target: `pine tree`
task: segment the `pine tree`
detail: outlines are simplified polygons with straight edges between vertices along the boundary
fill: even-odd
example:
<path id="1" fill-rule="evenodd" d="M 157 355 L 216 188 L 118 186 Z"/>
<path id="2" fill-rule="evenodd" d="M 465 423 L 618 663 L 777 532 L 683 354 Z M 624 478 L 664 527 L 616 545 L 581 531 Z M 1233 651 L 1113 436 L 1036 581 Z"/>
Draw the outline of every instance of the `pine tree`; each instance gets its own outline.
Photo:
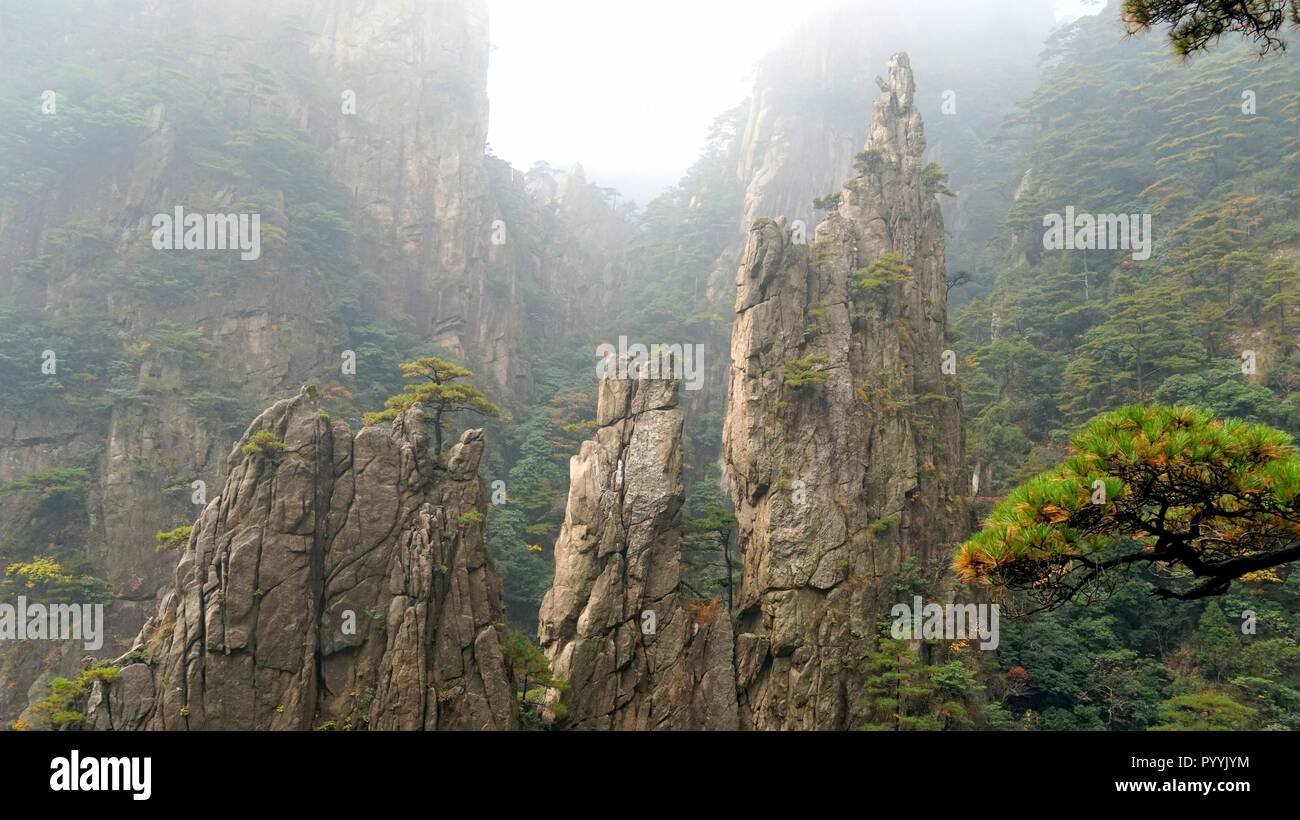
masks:
<path id="1" fill-rule="evenodd" d="M 941 728 L 939 720 L 925 709 L 935 692 L 935 686 L 931 679 L 933 669 L 923 663 L 917 653 L 909 649 L 906 641 L 882 638 L 876 650 L 869 654 L 867 660 L 867 673 L 861 697 L 861 704 L 868 714 L 868 721 L 861 728 L 871 731 L 934 730 Z"/>
<path id="2" fill-rule="evenodd" d="M 1285 51 L 1287 42 L 1278 35 L 1284 26 L 1300 27 L 1300 0 L 1261 0 L 1257 2 L 1197 2 L 1189 0 L 1123 0 L 1122 17 L 1134 32 L 1143 32 L 1160 25 L 1169 25 L 1168 37 L 1176 52 L 1184 56 L 1206 49 L 1225 33 L 1234 32 L 1252 40 L 1257 45 L 1261 55 L 1276 51 Z"/>
<path id="3" fill-rule="evenodd" d="M 400 368 L 405 378 L 424 381 L 409 386 L 401 393 L 388 399 L 383 411 L 365 414 L 364 420 L 367 425 L 395 419 L 418 402 L 433 413 L 432 424 L 434 434 L 434 454 L 441 459 L 445 415 L 453 412 L 468 411 L 489 418 L 502 418 L 503 412 L 487 399 L 480 389 L 468 381 L 475 374 L 457 364 L 437 357 L 426 357 L 413 361 L 402 363 Z"/>
<path id="4" fill-rule="evenodd" d="M 1300 303 L 1300 267 L 1294 259 L 1278 258 L 1269 263 L 1263 284 L 1268 296 L 1261 309 L 1268 311 L 1276 311 L 1277 331 L 1283 342 L 1283 349 L 1289 352 L 1291 348 L 1288 316 Z"/>
<path id="5" fill-rule="evenodd" d="M 995 508 L 981 531 L 959 548 L 953 565 L 963 577 L 1022 591 L 1044 609 L 1107 591 L 1114 571 L 1133 565 L 1147 565 L 1157 576 L 1157 596 L 1187 600 L 1223 594 L 1235 579 L 1300 559 L 1300 459 L 1289 435 L 1264 425 L 1217 419 L 1206 410 L 1136 405 L 1099 416 L 1072 439 L 1073 458 L 1017 487 Z"/>

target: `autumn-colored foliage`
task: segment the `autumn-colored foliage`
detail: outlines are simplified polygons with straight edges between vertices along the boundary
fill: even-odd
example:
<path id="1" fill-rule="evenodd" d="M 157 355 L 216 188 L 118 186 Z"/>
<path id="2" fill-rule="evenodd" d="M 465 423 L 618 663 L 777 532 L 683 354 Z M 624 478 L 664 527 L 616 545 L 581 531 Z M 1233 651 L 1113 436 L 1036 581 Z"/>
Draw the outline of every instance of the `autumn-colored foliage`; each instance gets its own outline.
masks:
<path id="1" fill-rule="evenodd" d="M 714 623 L 725 611 L 721 598 L 717 597 L 707 601 L 690 601 L 685 604 L 686 608 L 692 615 L 696 623 L 702 626 Z"/>

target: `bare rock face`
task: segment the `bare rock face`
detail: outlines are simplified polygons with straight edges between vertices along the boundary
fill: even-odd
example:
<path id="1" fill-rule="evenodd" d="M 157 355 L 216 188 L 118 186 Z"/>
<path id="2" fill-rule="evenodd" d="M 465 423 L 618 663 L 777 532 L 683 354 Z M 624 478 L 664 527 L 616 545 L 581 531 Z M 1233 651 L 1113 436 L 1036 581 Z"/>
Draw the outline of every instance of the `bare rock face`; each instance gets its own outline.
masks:
<path id="1" fill-rule="evenodd" d="M 468 430 L 452 449 L 444 470 L 432 463 L 418 405 L 387 429 L 367 427 L 354 438 L 346 426 L 322 416 L 309 389 L 262 412 L 231 452 L 225 490 L 201 514 L 156 614 L 146 623 L 116 681 L 92 692 L 86 726 L 101 729 L 509 729 L 518 726 L 513 679 L 502 654 L 500 588 L 482 540 L 486 498 L 477 470 L 483 447 L 482 431 Z M 284 443 L 283 451 L 242 452 L 258 431 L 269 431 Z"/>
<path id="2" fill-rule="evenodd" d="M 878 619 L 889 610 L 889 590 L 905 559 L 938 563 L 955 543 L 961 442 L 956 376 L 943 373 L 945 300 L 943 220 L 921 160 L 925 142 L 908 58 L 901 54 L 891 58 L 881 97 L 874 104 L 861 173 L 842 190 L 839 208 L 817 227 L 813 245 L 799 244 L 784 220 L 758 220 L 752 228 L 737 280 L 730 391 L 724 430 L 725 479 L 737 512 L 744 569 L 737 598 L 736 655 L 741 726 L 760 729 L 841 729 L 856 725 L 862 662 L 875 640 Z M 900 255 L 907 268 L 893 273 L 872 267 L 888 254 Z"/>
<path id="3" fill-rule="evenodd" d="M 682 413 L 678 408 L 676 380 L 635 379 L 602 381 L 598 401 L 598 431 L 571 460 L 569 497 L 564 524 L 557 542 L 555 582 L 541 605 L 539 636 L 557 678 L 568 682 L 563 693 L 553 690 L 547 697 L 564 705 L 566 725 L 578 729 L 735 729 L 736 713 L 731 623 L 721 603 L 688 604 L 681 595 Z"/>

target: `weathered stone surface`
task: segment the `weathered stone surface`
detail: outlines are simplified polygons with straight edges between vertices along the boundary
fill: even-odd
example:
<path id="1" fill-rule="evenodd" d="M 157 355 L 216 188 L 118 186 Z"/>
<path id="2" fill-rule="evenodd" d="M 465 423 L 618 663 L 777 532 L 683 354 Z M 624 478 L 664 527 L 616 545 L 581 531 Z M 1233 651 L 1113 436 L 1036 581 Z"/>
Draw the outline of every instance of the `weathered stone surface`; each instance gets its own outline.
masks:
<path id="1" fill-rule="evenodd" d="M 192 4 L 132 0 L 79 6 L 79 23 L 52 36 L 36 72 L 74 63 L 95 74 L 119 97 L 123 78 L 143 67 L 162 41 L 176 50 L 176 72 L 202 81 L 209 106 L 225 106 L 229 92 L 218 79 L 233 66 L 256 65 L 275 90 L 264 105 L 293 119 L 321 150 L 329 176 L 353 193 L 352 227 L 363 240 L 356 246 L 361 269 L 382 272 L 375 297 L 392 312 L 399 307 L 426 322 L 421 331 L 457 324 L 456 341 L 484 376 L 517 375 L 518 308 L 461 299 L 482 276 L 493 206 L 484 169 L 487 120 L 486 79 L 488 44 L 486 6 L 482 1 L 338 0 L 307 4 L 277 0 L 231 0 L 218 15 Z M 196 163 L 177 110 L 159 103 L 113 155 L 98 154 L 22 197 L 0 200 L 0 297 L 54 321 L 103 321 L 134 346 L 165 324 L 196 331 L 218 356 L 207 362 L 200 389 L 254 405 L 291 394 L 306 377 L 338 369 L 338 341 L 322 331 L 321 318 L 331 314 L 331 298 L 317 271 L 279 264 L 269 252 L 218 296 L 206 284 L 187 299 L 159 299 L 104 284 L 101 265 L 54 266 L 28 281 L 15 275 L 24 261 L 48 255 L 56 228 L 85 221 L 112 237 L 96 254 L 130 268 L 152 213 L 199 199 L 231 211 L 242 194 Z M 123 380 L 148 401 L 113 400 L 110 409 L 9 404 L 0 396 L 0 484 L 40 470 L 90 464 L 84 511 L 56 532 L 11 503 L 0 503 L 0 538 L 29 537 L 79 547 L 108 586 L 106 650 L 121 650 L 137 632 L 172 570 L 172 557 L 155 553 L 153 534 L 194 516 L 189 488 L 170 490 L 181 479 L 203 479 L 212 498 L 230 466 L 221 460 L 237 430 L 224 429 L 187 402 L 195 390 L 193 364 L 150 350 L 139 355 L 139 380 Z M 81 655 L 75 648 L 59 656 L 10 645 L 0 648 L 0 713 L 6 720 L 47 690 L 48 678 L 77 671 Z M 15 45 L 46 29 L 59 10 L 31 8 L 0 25 L 0 74 L 23 69 L 24 52 Z M 302 57 L 303 83 L 275 82 L 282 57 Z M 344 90 L 357 94 L 357 114 L 345 117 L 339 108 Z M 59 349 L 59 356 L 76 359 L 83 351 Z"/>
<path id="2" fill-rule="evenodd" d="M 568 682 L 563 694 L 554 689 L 547 697 L 566 706 L 565 725 L 578 729 L 729 729 L 737 727 L 730 619 L 719 601 L 707 605 L 685 601 L 681 592 L 682 414 L 677 408 L 677 382 L 670 380 L 603 380 L 598 403 L 599 430 L 571 460 L 569 494 L 565 520 L 556 547 L 556 580 L 541 605 L 539 635 L 557 678 Z"/>
<path id="3" fill-rule="evenodd" d="M 176 568 L 175 582 L 138 637 L 130 655 L 146 659 L 125 665 L 115 682 L 92 693 L 88 726 L 117 729 L 303 729 L 315 727 L 398 729 L 509 729 L 517 726 L 513 679 L 502 654 L 500 588 L 482 541 L 486 495 L 477 471 L 483 448 L 482 431 L 468 430 L 451 450 L 445 469 L 432 463 L 418 405 L 387 430 L 369 426 L 353 438 L 347 426 L 322 416 L 309 389 L 264 410 L 231 452 L 225 490 L 204 509 Z M 269 430 L 286 445 L 283 454 L 244 454 L 241 448 L 260 430 Z"/>
<path id="4" fill-rule="evenodd" d="M 886 595 L 905 558 L 940 562 L 956 540 L 961 435 L 956 377 L 941 373 L 945 316 L 943 220 L 937 202 L 922 178 L 923 130 L 907 56 L 891 58 L 884 93 L 874 104 L 867 146 L 879 160 L 843 188 L 840 207 L 818 226 L 812 247 L 794 243 L 786 220 L 757 220 L 737 275 L 730 392 L 724 430 L 725 479 L 736 508 L 744 569 L 736 601 L 738 689 L 742 727 L 836 729 L 852 726 L 857 715 L 862 662 L 874 641 L 877 619 L 887 608 Z M 851 284 L 855 274 L 890 253 L 900 254 L 912 270 L 900 281 L 861 289 Z M 785 365 L 806 358 L 825 380 L 797 388 L 786 385 Z"/>
<path id="5" fill-rule="evenodd" d="M 217 15 L 198 5 L 151 0 L 96 0 L 78 5 L 77 23 L 50 35 L 63 21 L 54 7 L 9 15 L 0 29 L 0 74 L 48 74 L 73 63 L 101 76 L 114 99 L 136 72 L 154 73 L 159 43 L 166 43 L 174 71 L 198 83 L 207 108 L 225 112 L 231 140 L 250 112 L 283 114 L 319 152 L 321 177 L 349 193 L 338 206 L 352 236 L 355 270 L 374 274 L 369 314 L 351 319 L 351 329 L 379 320 L 410 321 L 411 341 L 433 343 L 467 365 L 503 404 L 522 403 L 531 393 L 532 375 L 526 353 L 582 322 L 581 310 L 601 308 L 591 293 L 617 294 L 631 225 L 579 171 L 536 193 L 504 161 L 486 156 L 488 23 L 485 0 L 228 0 Z M 157 103 L 134 129 L 116 131 L 121 151 L 91 156 L 19 197 L 0 197 L 0 298 L 53 322 L 104 321 L 124 342 L 119 357 L 139 365 L 137 380 L 114 374 L 113 387 L 134 390 L 144 399 L 128 400 L 101 393 L 92 406 L 71 407 L 59 397 L 43 406 L 0 400 L 0 484 L 52 468 L 86 465 L 92 473 L 82 508 L 54 525 L 32 514 L 30 499 L 0 498 L 0 541 L 21 538 L 81 553 L 108 586 L 106 650 L 123 651 L 168 582 L 174 562 L 154 551 L 154 533 L 194 517 L 188 482 L 203 479 L 211 499 L 231 466 L 222 460 L 238 430 L 197 409 L 191 399 L 200 391 L 252 408 L 291 394 L 305 379 L 338 372 L 346 328 L 335 319 L 337 287 L 320 271 L 268 251 L 241 276 L 196 284 L 192 293 L 169 295 L 105 285 L 104 270 L 138 268 L 137 249 L 148 248 L 150 215 L 180 203 L 210 201 L 217 210 L 235 210 L 247 192 L 195 157 L 184 107 Z M 79 670 L 80 653 L 0 645 L 0 715 L 5 722 L 47 691 L 49 678 Z M 96 266 L 55 262 L 32 277 L 17 275 L 22 266 L 50 255 L 56 229 L 81 222 L 113 238 L 96 247 Z M 214 354 L 200 368 L 146 341 L 166 325 L 195 331 Z M 255 102 L 232 88 L 232 65 L 264 82 Z M 251 174 L 269 201 L 297 199 L 264 175 Z M 47 39 L 38 56 L 19 46 Z M 492 242 L 499 219 L 506 243 Z M 57 350 L 75 362 L 83 351 Z M 263 227 L 284 221 L 265 213 Z"/>

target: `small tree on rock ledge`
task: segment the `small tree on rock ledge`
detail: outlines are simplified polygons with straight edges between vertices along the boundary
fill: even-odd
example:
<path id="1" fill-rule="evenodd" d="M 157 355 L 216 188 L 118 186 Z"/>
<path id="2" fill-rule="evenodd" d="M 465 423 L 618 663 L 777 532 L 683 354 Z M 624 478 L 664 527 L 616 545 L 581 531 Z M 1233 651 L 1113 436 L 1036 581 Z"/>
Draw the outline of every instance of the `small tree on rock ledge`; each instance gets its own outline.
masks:
<path id="1" fill-rule="evenodd" d="M 488 418 L 501 418 L 503 414 L 499 407 L 489 401 L 479 388 L 469 381 L 475 374 L 457 364 L 437 357 L 426 357 L 399 365 L 405 378 L 424 381 L 410 385 L 401 393 L 388 399 L 385 404 L 386 410 L 364 414 L 363 421 L 368 425 L 394 420 L 417 402 L 431 413 L 434 436 L 434 453 L 441 458 L 445 414 L 466 410 Z"/>

